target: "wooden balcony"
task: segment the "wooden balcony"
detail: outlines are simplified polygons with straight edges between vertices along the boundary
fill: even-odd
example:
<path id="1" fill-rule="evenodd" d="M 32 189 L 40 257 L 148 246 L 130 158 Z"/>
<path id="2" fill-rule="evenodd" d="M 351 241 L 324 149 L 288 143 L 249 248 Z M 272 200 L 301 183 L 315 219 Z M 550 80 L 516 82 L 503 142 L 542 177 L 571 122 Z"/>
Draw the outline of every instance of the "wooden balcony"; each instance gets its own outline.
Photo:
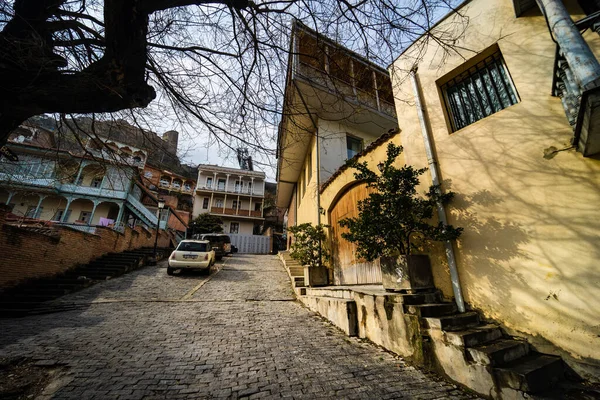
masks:
<path id="1" fill-rule="evenodd" d="M 245 209 L 238 209 L 238 210 L 231 208 L 215 207 L 211 207 L 210 212 L 214 214 L 229 215 L 237 216 L 248 217 L 262 218 L 262 214 L 260 210 L 256 211 Z"/>

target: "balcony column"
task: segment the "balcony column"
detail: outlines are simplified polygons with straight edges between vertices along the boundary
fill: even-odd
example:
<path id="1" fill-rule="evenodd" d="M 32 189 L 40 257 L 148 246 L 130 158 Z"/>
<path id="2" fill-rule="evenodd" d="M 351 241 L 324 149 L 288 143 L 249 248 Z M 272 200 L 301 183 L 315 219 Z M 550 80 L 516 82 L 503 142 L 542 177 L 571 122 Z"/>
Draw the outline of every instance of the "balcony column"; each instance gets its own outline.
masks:
<path id="1" fill-rule="evenodd" d="M 240 201 L 240 197 L 238 194 L 237 199 L 237 204 L 236 211 L 236 215 L 239 215 L 239 210 L 241 207 Z"/>
<path id="2" fill-rule="evenodd" d="M 124 204 L 122 203 L 118 203 L 119 209 L 119 211 L 117 217 L 115 221 L 115 226 L 118 226 L 121 222 L 123 216 L 124 210 Z"/>
<path id="3" fill-rule="evenodd" d="M 212 212 L 213 204 L 214 193 L 211 193 L 210 201 L 209 206 L 209 212 Z"/>
<path id="4" fill-rule="evenodd" d="M 583 90 L 587 90 L 597 86 L 600 81 L 600 65 L 588 45 L 575 25 L 561 0 L 536 0 L 538 5 L 547 18 L 551 33 L 557 42 L 572 72 L 577 83 Z"/>
<path id="5" fill-rule="evenodd" d="M 225 210 L 227 205 L 227 194 L 225 194 L 224 197 L 223 207 L 222 214 L 225 214 Z"/>
<path id="6" fill-rule="evenodd" d="M 8 193 L 8 197 L 6 203 L 7 206 L 8 204 L 9 206 L 10 202 L 16 193 L 15 191 L 9 191 Z"/>
<path id="7" fill-rule="evenodd" d="M 214 174 L 211 190 L 212 189 L 214 190 L 217 186 L 217 174 L 215 171 Z"/>
<path id="8" fill-rule="evenodd" d="M 92 223 L 96 209 L 99 203 L 100 202 L 96 200 L 94 201 L 93 202 L 93 208 L 91 213 L 90 218 L 87 225 L 90 226 Z"/>
<path id="9" fill-rule="evenodd" d="M 261 219 L 263 217 L 264 209 L 264 197 L 261 204 L 261 211 L 260 209 L 261 215 L 260 214 Z"/>
<path id="10" fill-rule="evenodd" d="M 67 198 L 67 203 L 65 208 L 63 212 L 63 215 L 60 222 L 62 222 L 66 223 L 68 219 L 68 213 L 70 205 L 73 200 L 72 198 Z"/>
<path id="11" fill-rule="evenodd" d="M 249 205 L 248 216 L 251 216 L 252 211 L 253 199 L 251 194 L 250 196 L 250 200 Z"/>
<path id="12" fill-rule="evenodd" d="M 375 71 L 372 71 L 372 74 L 374 86 L 374 91 L 376 99 L 377 109 L 379 111 L 381 111 L 381 107 L 380 103 L 379 94 L 377 87 L 377 75 Z"/>
<path id="13" fill-rule="evenodd" d="M 230 174 L 226 174 L 225 192 L 229 191 L 228 190 L 229 180 Z"/>
<path id="14" fill-rule="evenodd" d="M 76 178 L 74 182 L 75 185 L 79 185 L 79 183 L 78 183 L 81 176 L 82 171 L 86 164 L 84 161 L 82 161 L 79 166 L 77 176 L 76 174 Z"/>
<path id="15" fill-rule="evenodd" d="M 40 208 L 43 201 L 47 196 L 45 195 L 39 195 L 39 200 L 37 204 L 36 208 L 33 215 L 33 218 L 38 218 L 38 213 Z"/>

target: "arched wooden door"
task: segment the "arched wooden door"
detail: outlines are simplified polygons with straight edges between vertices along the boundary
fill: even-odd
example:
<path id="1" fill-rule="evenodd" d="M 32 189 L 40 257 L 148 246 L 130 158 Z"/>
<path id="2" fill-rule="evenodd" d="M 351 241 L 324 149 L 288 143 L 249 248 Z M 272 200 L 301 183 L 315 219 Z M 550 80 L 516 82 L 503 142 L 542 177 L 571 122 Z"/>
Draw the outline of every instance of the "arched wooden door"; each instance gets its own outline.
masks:
<path id="1" fill-rule="evenodd" d="M 372 262 L 368 262 L 364 260 L 357 259 L 356 254 L 356 245 L 344 239 L 341 235 L 343 232 L 347 232 L 347 228 L 339 226 L 339 222 L 341 219 L 354 217 L 358 216 L 358 201 L 368 197 L 367 185 L 363 183 L 351 187 L 342 194 L 334 203 L 330 210 L 329 217 L 331 228 L 331 243 L 332 255 L 334 263 L 334 284 L 339 285 L 364 284 L 377 284 L 382 282 L 381 274 L 378 259 Z"/>

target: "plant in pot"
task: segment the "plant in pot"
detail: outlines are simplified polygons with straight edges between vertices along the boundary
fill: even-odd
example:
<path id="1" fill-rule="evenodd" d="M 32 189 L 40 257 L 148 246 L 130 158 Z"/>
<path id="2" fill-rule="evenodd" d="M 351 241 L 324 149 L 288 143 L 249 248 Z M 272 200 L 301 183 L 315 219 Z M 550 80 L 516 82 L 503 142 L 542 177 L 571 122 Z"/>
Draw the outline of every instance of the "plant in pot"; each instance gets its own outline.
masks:
<path id="1" fill-rule="evenodd" d="M 399 168 L 394 166 L 395 161 L 402 151 L 402 147 L 390 143 L 387 148 L 387 159 L 379 164 L 380 174 L 370 170 L 365 162 L 360 163 L 353 159 L 349 160 L 348 165 L 357 170 L 354 175 L 357 180 L 364 181 L 372 191 L 367 198 L 358 202 L 359 217 L 340 220 L 340 225 L 348 228 L 348 232 L 342 234 L 343 238 L 356 244 L 358 256 L 370 261 L 380 258 L 383 285 L 386 290 L 395 291 L 427 289 L 434 287 L 429 256 L 424 254 L 414 254 L 430 241 L 443 241 L 457 239 L 464 229 L 441 223 L 433 224 L 432 218 L 438 203 L 447 204 L 454 196 L 453 192 L 441 193 L 439 186 L 432 185 L 423 196 L 419 196 L 416 189 L 419 184 L 419 178 L 427 169 L 418 169 L 405 165 Z"/>
<path id="2" fill-rule="evenodd" d="M 323 245 L 326 239 L 325 229 L 327 225 L 321 224 L 314 226 L 310 223 L 304 223 L 298 225 L 289 227 L 287 230 L 293 234 L 294 240 L 290 248 L 290 256 L 304 266 L 305 285 L 310 286 L 322 286 L 328 283 L 326 267 L 323 265 L 322 260 L 327 259 L 329 254 L 327 249 Z"/>

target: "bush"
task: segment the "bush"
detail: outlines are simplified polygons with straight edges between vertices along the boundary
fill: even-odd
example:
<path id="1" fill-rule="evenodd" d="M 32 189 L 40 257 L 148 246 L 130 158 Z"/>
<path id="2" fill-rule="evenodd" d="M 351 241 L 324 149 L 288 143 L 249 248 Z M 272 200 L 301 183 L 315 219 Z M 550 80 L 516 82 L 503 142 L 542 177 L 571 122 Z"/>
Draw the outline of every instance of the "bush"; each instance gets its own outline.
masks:
<path id="1" fill-rule="evenodd" d="M 402 151 L 402 147 L 389 143 L 387 150 L 387 159 L 382 165 L 381 174 L 371 171 L 366 162 L 360 163 L 352 158 L 347 165 L 358 170 L 354 175 L 356 179 L 367 183 L 367 187 L 375 189 L 368 197 L 358 203 L 359 217 L 340 220 L 340 225 L 348 228 L 350 232 L 342 233 L 342 237 L 357 244 L 357 256 L 371 261 L 381 256 L 409 255 L 415 247 L 414 239 L 442 241 L 455 239 L 459 237 L 463 229 L 440 223 L 433 225 L 431 220 L 438 203 L 446 204 L 454 197 L 454 192 L 442 194 L 438 186 L 431 186 L 424 197 L 418 197 L 416 188 L 419 183 L 419 178 L 427 169 L 418 169 L 405 165 L 397 169 L 393 164 Z"/>
<path id="2" fill-rule="evenodd" d="M 328 226 L 321 224 L 314 226 L 309 223 L 306 223 L 290 227 L 288 229 L 294 236 L 294 241 L 290 249 L 290 256 L 301 264 L 313 267 L 318 267 L 322 265 L 322 259 L 328 257 L 328 251 L 322 246 L 326 239 L 326 234 L 324 228 Z"/>

